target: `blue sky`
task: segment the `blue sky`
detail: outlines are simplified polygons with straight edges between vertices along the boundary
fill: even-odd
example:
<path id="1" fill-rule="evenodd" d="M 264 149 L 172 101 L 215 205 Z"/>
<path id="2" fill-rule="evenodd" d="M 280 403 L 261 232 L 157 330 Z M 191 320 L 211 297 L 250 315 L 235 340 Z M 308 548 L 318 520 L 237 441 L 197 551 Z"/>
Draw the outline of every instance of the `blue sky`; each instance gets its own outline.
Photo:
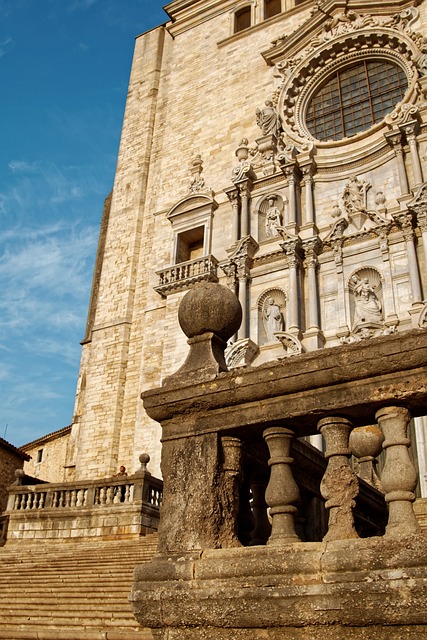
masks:
<path id="1" fill-rule="evenodd" d="M 0 0 L 0 76 L 1 80 L 0 125 L 0 436 L 18 446 L 65 426 L 71 422 L 79 362 L 84 331 L 103 202 L 112 186 L 135 36 L 167 20 L 162 1 L 152 0 Z"/>

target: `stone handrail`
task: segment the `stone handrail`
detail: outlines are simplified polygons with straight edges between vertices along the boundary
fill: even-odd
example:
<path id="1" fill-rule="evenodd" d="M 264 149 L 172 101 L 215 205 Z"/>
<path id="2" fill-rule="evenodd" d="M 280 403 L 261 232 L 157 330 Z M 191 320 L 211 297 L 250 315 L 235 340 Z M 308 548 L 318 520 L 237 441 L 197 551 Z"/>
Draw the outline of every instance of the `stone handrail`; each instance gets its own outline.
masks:
<path id="1" fill-rule="evenodd" d="M 162 295 L 167 295 L 172 292 L 179 291 L 188 288 L 189 285 L 203 281 L 218 282 L 217 272 L 218 264 L 218 260 L 212 255 L 208 255 L 196 259 L 176 264 L 156 272 L 159 277 L 159 283 L 155 290 Z"/>

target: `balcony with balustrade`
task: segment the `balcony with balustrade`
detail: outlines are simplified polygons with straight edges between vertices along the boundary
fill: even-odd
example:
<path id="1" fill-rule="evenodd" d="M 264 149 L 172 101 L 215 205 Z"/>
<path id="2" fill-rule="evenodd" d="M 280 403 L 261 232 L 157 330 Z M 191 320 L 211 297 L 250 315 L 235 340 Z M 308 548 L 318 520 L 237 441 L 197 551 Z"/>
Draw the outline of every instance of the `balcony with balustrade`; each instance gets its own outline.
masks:
<path id="1" fill-rule="evenodd" d="M 154 288 L 158 293 L 164 297 L 172 293 L 182 291 L 199 282 L 218 282 L 217 272 L 218 266 L 218 260 L 212 255 L 207 255 L 191 260 L 179 263 L 158 271 L 156 273 L 159 277 L 159 284 Z"/>

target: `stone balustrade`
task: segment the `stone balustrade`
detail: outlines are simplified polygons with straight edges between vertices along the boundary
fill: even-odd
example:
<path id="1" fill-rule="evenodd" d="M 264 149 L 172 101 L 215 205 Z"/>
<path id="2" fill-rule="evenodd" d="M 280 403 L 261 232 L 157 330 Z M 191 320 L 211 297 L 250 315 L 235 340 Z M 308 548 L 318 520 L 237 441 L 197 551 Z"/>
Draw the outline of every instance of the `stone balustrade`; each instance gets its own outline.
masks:
<path id="1" fill-rule="evenodd" d="M 217 271 L 218 265 L 218 261 L 212 254 L 195 259 L 177 264 L 156 272 L 159 277 L 159 284 L 154 288 L 157 292 L 164 296 L 175 292 L 184 290 L 197 282 L 218 282 Z"/>
<path id="2" fill-rule="evenodd" d="M 158 530 L 159 512 L 162 499 L 162 481 L 145 472 L 122 478 L 114 477 L 69 483 L 47 483 L 26 485 L 18 484 L 10 486 L 7 510 L 4 515 L 8 518 L 8 540 L 66 538 L 117 537 L 128 538 Z"/>
<path id="3" fill-rule="evenodd" d="M 187 330 L 187 310 L 182 302 L 179 321 L 183 330 L 196 336 L 189 341 L 190 353 L 181 369 L 161 388 L 143 393 L 144 405 L 150 417 L 162 424 L 164 494 L 158 554 L 149 564 L 138 567 L 131 599 L 136 617 L 142 625 L 161 630 L 158 638 L 224 640 L 235 638 L 262 640 L 266 627 L 272 637 L 302 637 L 298 630 L 314 626 L 307 638 L 347 638 L 347 627 L 363 628 L 363 638 L 367 627 L 375 627 L 376 638 L 398 640 L 416 624 L 415 633 L 427 634 L 426 539 L 413 512 L 417 475 L 409 453 L 408 423 L 412 417 L 425 414 L 427 402 L 427 330 L 414 330 L 350 345 L 299 355 L 289 361 L 270 362 L 257 367 L 222 372 L 219 345 L 236 330 L 225 294 L 221 318 L 195 318 Z M 389 512 L 382 532 L 362 529 L 354 517 L 365 481 L 358 478 L 351 467 L 352 449 L 359 456 L 365 477 L 372 486 L 364 508 L 369 520 L 369 502 L 373 496 L 385 497 Z M 320 432 L 327 444 L 323 465 L 313 456 L 301 470 L 300 439 Z M 309 527 L 310 510 L 304 507 L 313 497 L 321 499 L 326 509 L 323 536 Z M 381 446 L 385 452 L 385 464 L 380 479 L 376 479 L 373 459 Z M 192 294 L 195 308 L 209 299 L 209 285 Z M 251 491 L 255 501 L 249 510 Z"/>

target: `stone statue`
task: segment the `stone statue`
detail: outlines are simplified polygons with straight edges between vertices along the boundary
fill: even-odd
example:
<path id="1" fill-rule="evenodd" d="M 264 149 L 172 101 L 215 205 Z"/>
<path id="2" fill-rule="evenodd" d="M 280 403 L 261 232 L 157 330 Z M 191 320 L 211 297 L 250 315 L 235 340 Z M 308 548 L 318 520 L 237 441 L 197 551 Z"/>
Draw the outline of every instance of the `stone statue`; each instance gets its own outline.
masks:
<path id="1" fill-rule="evenodd" d="M 358 179 L 357 176 L 353 176 L 345 186 L 343 193 L 343 203 L 348 213 L 355 213 L 366 210 L 366 194 L 371 185 L 367 182 Z"/>
<path id="2" fill-rule="evenodd" d="M 275 302 L 274 298 L 268 297 L 266 300 L 264 308 L 264 313 L 265 327 L 267 335 L 269 341 L 275 341 L 275 333 L 279 332 L 284 330 L 282 312 L 281 314 L 280 308 Z"/>
<path id="3" fill-rule="evenodd" d="M 361 323 L 373 322 L 377 323 L 381 322 L 383 318 L 382 313 L 382 306 L 370 282 L 368 277 L 360 278 L 356 275 L 352 275 L 353 292 L 355 297 L 355 322 L 363 322 Z"/>
<path id="4" fill-rule="evenodd" d="M 277 138 L 281 129 L 281 124 L 280 117 L 271 100 L 267 100 L 263 109 L 256 108 L 256 118 L 258 126 L 261 128 L 263 135 L 275 135 Z"/>
<path id="5" fill-rule="evenodd" d="M 265 227 L 266 233 L 268 237 L 273 237 L 279 235 L 277 228 L 282 226 L 282 218 L 280 210 L 277 206 L 274 205 L 275 198 L 272 197 L 268 199 L 268 204 L 269 206 L 266 213 Z"/>

